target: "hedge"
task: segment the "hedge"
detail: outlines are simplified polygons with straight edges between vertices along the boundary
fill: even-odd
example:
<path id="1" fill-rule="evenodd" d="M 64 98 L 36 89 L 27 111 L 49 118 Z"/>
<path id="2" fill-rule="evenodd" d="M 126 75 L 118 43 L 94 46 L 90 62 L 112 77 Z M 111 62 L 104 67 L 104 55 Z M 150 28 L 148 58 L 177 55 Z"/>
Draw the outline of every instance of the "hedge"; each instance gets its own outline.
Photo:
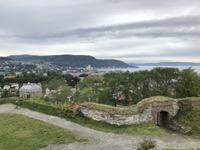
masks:
<path id="1" fill-rule="evenodd" d="M 19 105 L 19 107 L 26 108 L 27 108 L 34 111 L 40 112 L 46 114 L 60 117 L 65 118 L 71 118 L 75 117 L 78 114 L 79 110 L 72 107 L 60 106 L 56 106 L 48 104 L 43 104 L 27 100 L 25 100 L 18 98 L 3 98 L 5 99 L 0 99 L 0 104 L 4 104 L 9 103 L 15 104 L 16 100 L 18 101 Z"/>
<path id="2" fill-rule="evenodd" d="M 10 103 L 15 104 L 16 100 L 15 98 L 3 98 L 1 99 L 0 100 L 0 105 L 3 104 L 5 104 Z"/>

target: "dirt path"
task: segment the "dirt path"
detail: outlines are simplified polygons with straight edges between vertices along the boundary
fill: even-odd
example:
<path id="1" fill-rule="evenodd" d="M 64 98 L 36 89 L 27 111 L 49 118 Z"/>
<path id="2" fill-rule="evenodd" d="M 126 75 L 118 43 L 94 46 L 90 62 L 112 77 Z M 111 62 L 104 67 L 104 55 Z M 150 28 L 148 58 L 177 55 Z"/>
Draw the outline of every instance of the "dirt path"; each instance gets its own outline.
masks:
<path id="1" fill-rule="evenodd" d="M 147 137 L 147 139 L 151 139 L 155 141 L 156 141 L 157 147 L 162 148 L 200 148 L 200 140 L 185 136 L 181 136 L 176 134 L 169 134 L 164 136 L 154 137 L 156 136 L 151 137 L 135 135 L 119 135 L 111 133 L 106 133 L 87 128 L 61 118 L 48 115 L 26 109 L 21 108 L 19 109 L 15 109 L 14 110 L 15 106 L 11 104 L 3 104 L 5 105 L 0 105 L 0 113 L 10 113 L 23 114 L 27 116 L 53 124 L 70 130 L 72 131 L 80 137 L 88 139 L 88 141 L 79 143 L 77 142 L 69 144 L 55 145 L 51 145 L 45 148 L 41 149 L 42 150 L 133 150 L 137 149 L 137 144 L 142 141 L 143 141 L 144 137 Z"/>

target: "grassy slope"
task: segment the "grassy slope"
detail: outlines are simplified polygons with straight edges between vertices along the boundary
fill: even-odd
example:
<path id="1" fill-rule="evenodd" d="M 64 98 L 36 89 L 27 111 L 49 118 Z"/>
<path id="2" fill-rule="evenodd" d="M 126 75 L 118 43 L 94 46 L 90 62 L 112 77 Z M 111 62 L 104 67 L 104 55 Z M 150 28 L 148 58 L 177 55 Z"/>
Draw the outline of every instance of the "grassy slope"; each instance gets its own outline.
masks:
<path id="1" fill-rule="evenodd" d="M 139 125 L 123 126 L 112 125 L 107 123 L 103 122 L 96 121 L 85 117 L 80 114 L 73 118 L 65 117 L 63 118 L 67 118 L 66 119 L 81 125 L 86 127 L 101 131 L 105 132 L 109 132 L 119 134 L 130 134 L 135 135 L 133 134 L 148 135 L 163 135 L 167 133 L 164 130 L 153 124 L 143 124 Z M 39 99 L 35 98 L 29 99 L 37 103 L 41 103 L 42 102 L 37 100 Z M 40 113 L 40 110 L 35 110 L 34 108 L 34 111 L 39 111 Z M 42 101 L 43 103 L 46 101 Z M 107 105 L 103 105 L 104 107 Z M 99 106 L 98 103 L 97 105 Z M 48 105 L 50 105 L 49 103 Z M 31 106 L 30 108 L 32 108 Z M 44 111 L 43 113 L 45 113 Z M 54 115 L 53 113 L 52 115 Z"/>
<path id="2" fill-rule="evenodd" d="M 109 123 L 95 121 L 91 119 L 85 117 L 79 114 L 74 118 L 70 118 L 64 115 L 62 117 L 66 118 L 66 119 L 79 124 L 83 126 L 91 128 L 97 130 L 105 132 L 110 132 L 118 134 L 124 134 L 124 133 L 128 134 L 132 134 L 149 135 L 164 135 L 166 132 L 164 130 L 153 124 L 146 124 L 127 126 L 120 126 L 108 124 Z M 42 107 L 47 107 L 45 106 L 48 105 L 49 108 L 50 106 L 50 104 L 48 104 L 41 107 L 34 107 L 34 105 L 30 105 L 31 106 L 27 107 L 28 105 L 21 105 L 28 100 L 23 101 L 22 99 L 15 97 L 11 97 L 13 98 L 9 98 L 0 100 L 0 102 L 0 104 L 4 104 L 2 103 L 3 101 L 1 100 L 5 100 L 4 103 L 7 103 L 10 101 L 8 100 L 13 100 L 14 102 L 17 100 L 19 101 L 20 107 L 22 107 L 30 109 L 34 111 L 36 111 L 44 113 L 51 115 L 57 115 L 53 112 L 55 111 L 47 111 L 49 110 Z M 40 103 L 40 101 L 34 99 L 30 99 L 30 101 L 37 103 Z M 43 103 L 45 102 L 44 100 Z M 41 110 L 42 109 L 42 112 Z"/>
<path id="3" fill-rule="evenodd" d="M 184 98 L 186 99 L 181 99 L 179 102 L 181 106 L 179 111 L 176 117 L 175 118 L 176 121 L 181 124 L 187 126 L 192 127 L 192 129 L 190 133 L 188 134 L 200 137 L 200 98 Z"/>
<path id="4" fill-rule="evenodd" d="M 82 106 L 87 108 L 96 110 L 106 112 L 113 114 L 126 115 L 130 115 L 137 114 L 140 110 L 140 109 L 146 105 L 150 104 L 148 103 L 163 102 L 171 101 L 178 102 L 176 101 L 178 100 L 167 97 L 161 96 L 154 96 L 152 97 L 151 97 L 144 99 L 138 103 L 125 108 L 120 108 L 116 107 L 103 104 L 96 103 L 92 102 L 86 102 L 82 104 Z"/>
<path id="5" fill-rule="evenodd" d="M 113 125 L 103 122 L 98 122 L 91 119 L 79 116 L 71 120 L 72 121 L 87 127 L 102 131 L 106 132 L 110 132 L 120 134 L 126 133 L 127 134 L 131 134 L 150 135 L 163 135 L 167 133 L 164 130 L 153 124 L 143 124 L 137 125 L 121 126 Z M 118 108 L 106 105 L 101 104 L 93 103 L 88 102 L 81 105 L 83 106 L 97 110 L 104 111 L 115 114 L 134 114 L 138 112 L 138 108 L 148 103 L 155 102 L 166 101 L 170 100 L 175 101 L 177 100 L 171 98 L 160 96 L 154 96 L 156 97 L 152 97 L 145 99 L 141 102 L 135 105 L 125 108 Z"/>
<path id="6" fill-rule="evenodd" d="M 188 149 L 183 149 L 171 148 L 158 149 L 157 148 L 155 149 L 151 149 L 154 150 L 197 150 L 199 149 L 188 148 L 190 149 L 186 148 Z"/>
<path id="7" fill-rule="evenodd" d="M 40 147 L 44 147 L 50 144 L 59 143 L 70 143 L 76 141 L 77 141 L 76 137 L 69 131 L 65 129 L 37 120 L 21 115 L 15 114 L 0 114 L 0 149 L 2 150 L 6 149 L 7 150 L 31 150 L 36 149 Z"/>
<path id="8" fill-rule="evenodd" d="M 110 132 L 118 134 L 130 134 L 135 135 L 133 134 L 142 135 L 163 135 L 167 133 L 164 130 L 153 124 L 143 124 L 139 125 L 121 126 L 113 125 L 103 122 L 95 121 L 91 119 L 82 116 L 78 116 L 70 120 L 72 121 L 86 127 L 101 131 L 106 132 Z"/>

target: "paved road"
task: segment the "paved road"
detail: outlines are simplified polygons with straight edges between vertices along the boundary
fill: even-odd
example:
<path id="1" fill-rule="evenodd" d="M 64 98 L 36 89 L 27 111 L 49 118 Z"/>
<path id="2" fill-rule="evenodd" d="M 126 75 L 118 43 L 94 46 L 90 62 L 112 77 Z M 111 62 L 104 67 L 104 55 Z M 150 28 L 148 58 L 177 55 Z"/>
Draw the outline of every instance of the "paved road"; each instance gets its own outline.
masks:
<path id="1" fill-rule="evenodd" d="M 26 109 L 21 108 L 19 109 L 15 109 L 14 110 L 15 106 L 11 104 L 3 104 L 5 105 L 0 105 L 0 113 L 12 113 L 21 114 L 40 120 L 59 126 L 68 129 L 72 131 L 80 137 L 88 139 L 88 141 L 86 142 L 77 142 L 69 144 L 54 145 L 50 145 L 47 147 L 39 150 L 133 150 L 137 149 L 137 144 L 142 141 L 145 137 L 146 136 L 132 135 L 119 135 L 111 133 L 106 133 L 87 128 L 61 118 L 44 114 Z M 200 148 L 200 140 L 185 136 L 183 136 L 175 134 L 167 134 L 169 135 L 155 137 L 155 136 L 151 137 L 151 136 L 147 137 L 147 139 L 151 139 L 155 141 L 156 141 L 157 147 L 162 148 Z"/>

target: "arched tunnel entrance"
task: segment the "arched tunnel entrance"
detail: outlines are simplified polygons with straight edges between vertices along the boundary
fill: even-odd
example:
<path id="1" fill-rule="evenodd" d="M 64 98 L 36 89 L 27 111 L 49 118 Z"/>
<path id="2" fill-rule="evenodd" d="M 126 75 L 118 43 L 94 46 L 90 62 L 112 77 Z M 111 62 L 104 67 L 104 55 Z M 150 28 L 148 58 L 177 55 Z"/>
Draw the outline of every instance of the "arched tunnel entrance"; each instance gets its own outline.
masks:
<path id="1" fill-rule="evenodd" d="M 168 128 L 169 124 L 169 113 L 166 111 L 160 111 L 159 113 L 158 111 L 157 118 L 157 125 L 161 127 Z"/>

